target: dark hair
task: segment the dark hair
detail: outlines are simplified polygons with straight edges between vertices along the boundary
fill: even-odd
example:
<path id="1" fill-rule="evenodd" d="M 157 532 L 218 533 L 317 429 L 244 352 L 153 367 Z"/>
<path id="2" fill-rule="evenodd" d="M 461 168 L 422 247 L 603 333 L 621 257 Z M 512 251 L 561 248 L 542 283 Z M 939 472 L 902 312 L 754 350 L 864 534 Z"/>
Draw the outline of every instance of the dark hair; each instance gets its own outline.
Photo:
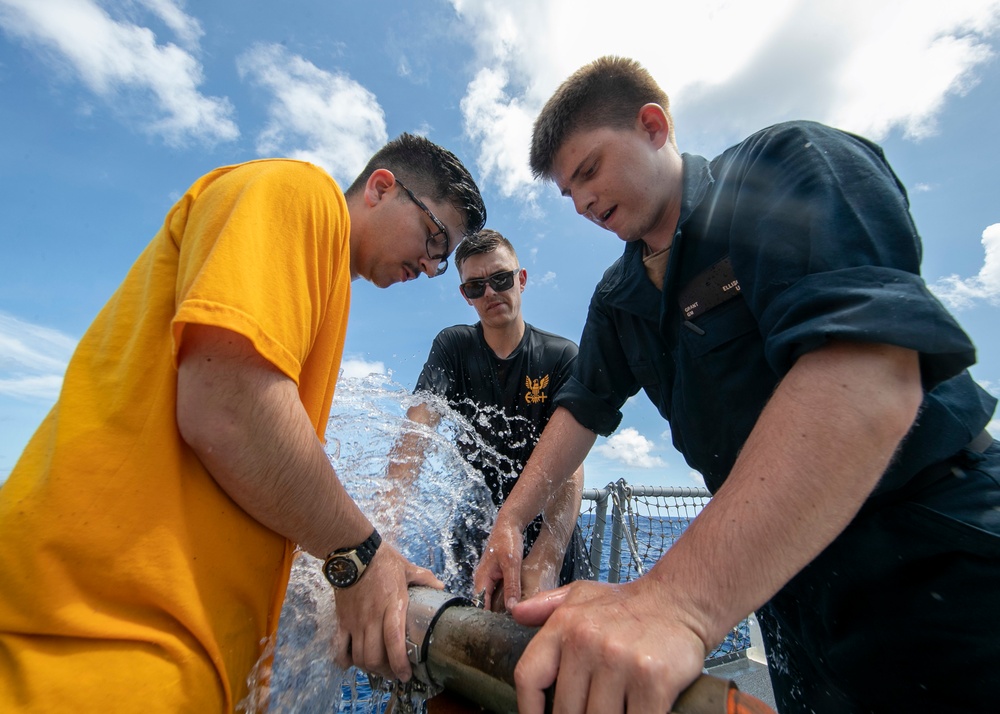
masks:
<path id="1" fill-rule="evenodd" d="M 460 271 L 465 260 L 474 255 L 490 253 L 501 247 L 506 247 L 517 260 L 517 254 L 510 241 L 497 231 L 490 229 L 482 229 L 477 232 L 466 237 L 459 245 L 455 252 L 454 257 L 456 268 Z"/>
<path id="2" fill-rule="evenodd" d="M 571 134 L 578 130 L 605 127 L 621 129 L 633 127 L 640 109 L 646 104 L 655 103 L 662 107 L 669 122 L 669 139 L 676 146 L 674 128 L 669 106 L 669 98 L 648 72 L 636 60 L 606 55 L 579 69 L 564 82 L 546 103 L 534 124 L 530 152 L 530 166 L 535 178 L 550 178 L 555 156 Z"/>
<path id="3" fill-rule="evenodd" d="M 387 169 L 400 179 L 416 193 L 438 202 L 445 202 L 453 206 L 464 219 L 466 234 L 481 230 L 486 221 L 486 210 L 480 191 L 468 170 L 454 154 L 423 137 L 405 133 L 388 143 L 373 155 L 364 169 L 347 190 L 346 196 L 362 190 L 370 175 L 377 169 Z"/>

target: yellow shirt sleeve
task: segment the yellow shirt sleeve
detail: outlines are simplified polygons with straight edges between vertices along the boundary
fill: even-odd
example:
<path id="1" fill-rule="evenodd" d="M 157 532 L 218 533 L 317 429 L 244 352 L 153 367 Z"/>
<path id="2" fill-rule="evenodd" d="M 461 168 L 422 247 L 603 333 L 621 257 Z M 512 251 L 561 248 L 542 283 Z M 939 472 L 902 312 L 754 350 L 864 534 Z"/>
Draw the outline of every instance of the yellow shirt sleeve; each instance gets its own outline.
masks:
<path id="1" fill-rule="evenodd" d="M 179 250 L 176 293 L 178 305 L 172 324 L 174 365 L 187 322 L 227 328 L 248 338 L 259 353 L 298 384 L 303 365 L 322 329 L 332 273 L 341 268 L 349 234 L 348 214 L 339 190 L 340 206 L 330 203 L 331 178 L 313 165 L 288 161 L 259 161 L 211 174 L 194 186 L 168 218 L 169 231 Z M 331 229 L 333 234 L 345 240 L 330 241 Z"/>

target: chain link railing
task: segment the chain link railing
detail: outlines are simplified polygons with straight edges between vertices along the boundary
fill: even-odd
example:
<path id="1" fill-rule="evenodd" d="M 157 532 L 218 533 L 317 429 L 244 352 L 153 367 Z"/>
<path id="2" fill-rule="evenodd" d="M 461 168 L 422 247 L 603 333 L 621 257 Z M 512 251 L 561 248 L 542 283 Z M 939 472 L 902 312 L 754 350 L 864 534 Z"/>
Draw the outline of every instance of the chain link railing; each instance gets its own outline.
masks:
<path id="1" fill-rule="evenodd" d="M 640 576 L 655 564 L 660 557 L 680 536 L 711 498 L 710 492 L 704 488 L 633 486 L 623 479 L 599 489 L 584 489 L 579 523 L 589 550 L 591 567 L 598 579 L 611 583 L 627 582 Z M 749 620 L 743 620 L 709 656 L 710 660 L 728 657 L 750 647 Z M 608 507 L 611 503 L 610 534 L 608 538 Z"/>

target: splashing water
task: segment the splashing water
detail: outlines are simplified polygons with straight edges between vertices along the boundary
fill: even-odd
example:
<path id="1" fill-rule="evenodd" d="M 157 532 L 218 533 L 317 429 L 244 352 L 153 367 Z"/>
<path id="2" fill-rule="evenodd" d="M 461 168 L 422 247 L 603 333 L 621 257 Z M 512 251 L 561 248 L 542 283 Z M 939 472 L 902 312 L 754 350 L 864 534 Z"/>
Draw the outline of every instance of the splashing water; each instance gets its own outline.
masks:
<path id="1" fill-rule="evenodd" d="M 387 541 L 413 562 L 434 571 L 452 593 L 470 596 L 469 561 L 476 558 L 475 552 L 456 553 L 451 544 L 457 531 L 488 533 L 497 512 L 480 477 L 468 464 L 461 451 L 495 453 L 491 446 L 482 442 L 470 424 L 438 398 L 423 394 L 415 398 L 388 376 L 371 375 L 362 379 L 340 379 L 327 430 L 327 451 L 343 485 Z M 321 561 L 300 551 L 293 564 L 276 640 L 266 643 L 264 655 L 248 677 L 249 695 L 237 708 L 250 714 L 258 712 L 381 712 L 388 693 L 369 690 L 353 668 L 345 671 L 334 665 L 332 644 L 336 626 L 333 592 L 321 572 Z M 424 456 L 407 462 L 416 476 L 409 484 L 386 479 L 391 454 L 402 436 L 407 433 L 420 435 Z M 410 421 L 404 416 L 410 406 L 425 403 L 443 416 L 436 430 Z"/>

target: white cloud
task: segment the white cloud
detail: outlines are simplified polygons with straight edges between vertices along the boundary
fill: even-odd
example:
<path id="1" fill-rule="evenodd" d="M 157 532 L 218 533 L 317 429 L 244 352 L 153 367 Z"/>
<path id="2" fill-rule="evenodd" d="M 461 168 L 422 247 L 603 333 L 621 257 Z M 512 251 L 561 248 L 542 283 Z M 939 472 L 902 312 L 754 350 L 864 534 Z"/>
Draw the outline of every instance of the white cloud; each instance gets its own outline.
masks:
<path id="1" fill-rule="evenodd" d="M 268 125 L 258 138 L 257 150 L 260 155 L 282 155 L 309 161 L 324 167 L 345 187 L 354 180 L 374 153 L 388 140 L 384 113 L 374 94 L 343 73 L 325 71 L 299 56 L 290 53 L 279 45 L 261 44 L 241 56 L 237 63 L 240 74 L 273 93 Z"/>
<path id="2" fill-rule="evenodd" d="M 400 55 L 397 66 L 397 73 L 402 77 L 409 77 L 413 73 L 408 58 Z"/>
<path id="3" fill-rule="evenodd" d="M 209 143 L 236 139 L 240 132 L 232 119 L 233 109 L 228 99 L 204 96 L 197 90 L 203 79 L 201 65 L 193 55 L 172 43 L 158 44 L 156 36 L 148 27 L 117 20 L 92 0 L 0 0 L 0 24 L 7 33 L 43 50 L 43 56 L 69 65 L 87 87 L 112 109 L 172 145 L 182 145 L 192 139 Z M 144 4 L 177 34 L 178 41 L 195 50 L 202 30 L 196 21 L 184 14 L 180 6 L 167 0 L 144 0 Z"/>
<path id="4" fill-rule="evenodd" d="M 502 196 L 509 197 L 518 194 L 530 202 L 535 200 L 538 188 L 533 184 L 528 162 L 528 150 L 535 111 L 519 99 L 508 94 L 506 88 L 509 83 L 508 73 L 501 69 L 484 67 L 477 73 L 461 103 L 461 107 L 466 134 L 479 145 L 477 165 L 483 180 L 492 180 L 499 186 Z"/>
<path id="5" fill-rule="evenodd" d="M 340 377 L 347 379 L 360 379 L 368 376 L 372 374 L 381 375 L 386 375 L 386 368 L 384 363 L 380 361 L 370 362 L 360 359 L 355 358 L 342 360 Z"/>
<path id="6" fill-rule="evenodd" d="M 194 18 L 184 13 L 182 0 L 176 3 L 169 0 L 137 0 L 140 4 L 144 6 L 154 14 L 172 30 L 181 44 L 192 50 L 197 50 L 204 32 L 199 22 Z"/>
<path id="7" fill-rule="evenodd" d="M 24 322 L 0 311 L 0 394 L 27 399 L 53 400 L 57 397 L 68 361 L 76 345 L 76 340 L 54 330 Z"/>
<path id="8" fill-rule="evenodd" d="M 941 279 L 930 288 L 949 307 L 958 310 L 970 307 L 981 301 L 1000 306 L 1000 222 L 987 227 L 982 234 L 982 241 L 985 251 L 984 265 L 976 276 L 963 279 L 956 274 Z"/>
<path id="9" fill-rule="evenodd" d="M 540 277 L 534 278 L 532 280 L 535 284 L 540 285 L 546 285 L 550 284 L 554 285 L 557 279 L 557 274 L 552 271 L 548 271 Z"/>
<path id="10" fill-rule="evenodd" d="M 642 435 L 634 428 L 628 427 L 608 438 L 606 442 L 595 447 L 596 451 L 606 458 L 620 461 L 629 466 L 639 468 L 646 468 L 665 467 L 666 463 L 659 457 L 651 454 L 655 447 L 654 443 Z"/>
<path id="11" fill-rule="evenodd" d="M 841 6 L 841 16 L 852 21 L 843 23 L 850 34 L 853 45 L 839 57 L 839 71 L 835 76 L 838 101 L 829 105 L 828 114 L 832 122 L 880 138 L 898 126 L 910 137 L 919 138 L 935 133 L 937 116 L 949 95 L 964 93 L 977 82 L 971 70 L 986 63 L 994 54 L 985 38 L 996 32 L 1000 9 L 996 2 L 978 0 L 941 3 L 914 3 L 885 0 L 877 5 L 874 12 L 866 11 L 866 3 L 854 2 L 855 8 Z"/>
<path id="12" fill-rule="evenodd" d="M 915 3 L 904 0 L 764 0 L 752 3 L 711 0 L 695 3 L 650 4 L 644 0 L 618 0 L 612 12 L 599 0 L 451 0 L 479 55 L 462 106 L 466 135 L 479 145 L 479 169 L 506 194 L 533 200 L 538 190 L 528 177 L 527 156 L 531 122 L 559 83 L 581 66 L 606 53 L 632 57 L 643 63 L 671 96 L 682 150 L 715 151 L 770 123 L 793 118 L 816 119 L 879 139 L 896 129 L 915 139 L 931 134 L 946 99 L 966 92 L 995 53 L 989 44 L 1000 26 L 1000 0 L 956 0 L 945 3 Z"/>
<path id="13" fill-rule="evenodd" d="M 19 376 L 11 378 L 0 377 L 0 394 L 20 398 L 53 401 L 58 397 L 64 376 L 60 375 L 28 376 Z"/>
<path id="14" fill-rule="evenodd" d="M 702 475 L 698 471 L 692 470 L 689 473 L 689 477 L 695 485 L 697 487 L 702 488 L 706 488 L 706 484 Z"/>

